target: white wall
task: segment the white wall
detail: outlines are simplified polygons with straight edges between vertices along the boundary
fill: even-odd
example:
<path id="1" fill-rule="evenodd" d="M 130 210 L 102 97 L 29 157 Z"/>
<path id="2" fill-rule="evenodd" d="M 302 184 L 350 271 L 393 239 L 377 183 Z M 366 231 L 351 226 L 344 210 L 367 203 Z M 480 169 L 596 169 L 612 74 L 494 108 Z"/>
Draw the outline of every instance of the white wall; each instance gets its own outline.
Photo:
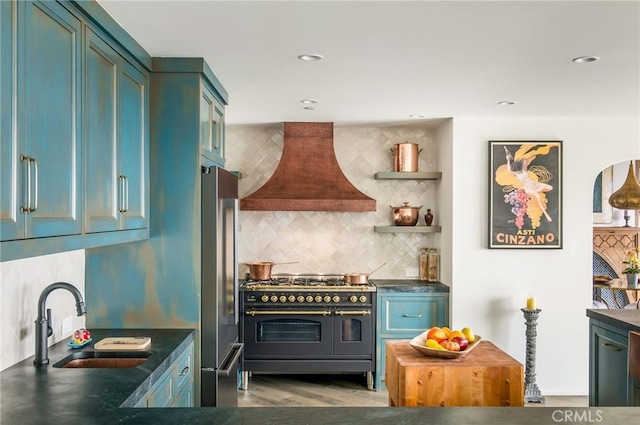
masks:
<path id="1" fill-rule="evenodd" d="M 607 166 L 631 158 L 640 158 L 640 140 L 638 119 L 531 118 L 527 119 L 455 118 L 453 128 L 453 183 L 452 326 L 457 327 L 469 326 L 524 364 L 525 354 L 524 318 L 520 308 L 524 307 L 526 294 L 532 291 L 538 294 L 538 307 L 542 309 L 537 330 L 537 383 L 543 394 L 588 394 L 588 323 L 585 310 L 591 306 L 592 259 L 592 200 L 593 182 L 598 173 Z M 488 140 L 561 140 L 563 147 L 563 250 L 526 249 L 514 250 L 487 249 L 488 203 Z"/>
<path id="2" fill-rule="evenodd" d="M 38 313 L 38 299 L 43 289 L 51 283 L 62 281 L 74 284 L 84 296 L 84 281 L 85 261 L 84 250 L 74 251 L 0 263 L 1 306 L 0 311 L 0 371 L 34 354 L 35 350 L 35 323 Z M 85 316 L 78 317 L 73 296 L 67 291 L 57 289 L 49 295 L 46 305 L 51 310 L 54 334 L 49 338 L 49 346 L 70 336 L 72 332 L 61 333 L 62 318 L 72 316 L 72 331 L 84 326 Z"/>

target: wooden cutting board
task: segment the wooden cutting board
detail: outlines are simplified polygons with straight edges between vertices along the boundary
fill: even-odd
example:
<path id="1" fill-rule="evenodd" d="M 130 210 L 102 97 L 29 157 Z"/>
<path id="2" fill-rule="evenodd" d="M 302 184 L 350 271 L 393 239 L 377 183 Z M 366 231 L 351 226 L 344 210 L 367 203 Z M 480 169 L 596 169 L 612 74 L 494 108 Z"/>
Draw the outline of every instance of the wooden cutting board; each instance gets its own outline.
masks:
<path id="1" fill-rule="evenodd" d="M 97 351 L 136 351 L 143 350 L 149 347 L 151 343 L 151 337 L 107 337 L 94 344 L 94 349 Z"/>

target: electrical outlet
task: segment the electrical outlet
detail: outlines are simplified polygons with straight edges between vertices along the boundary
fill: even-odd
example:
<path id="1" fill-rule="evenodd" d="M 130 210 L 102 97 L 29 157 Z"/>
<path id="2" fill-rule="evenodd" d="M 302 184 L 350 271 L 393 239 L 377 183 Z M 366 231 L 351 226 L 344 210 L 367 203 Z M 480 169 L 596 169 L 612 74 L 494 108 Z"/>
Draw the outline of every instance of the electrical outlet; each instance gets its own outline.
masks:
<path id="1" fill-rule="evenodd" d="M 419 276 L 419 269 L 417 268 L 407 268 L 405 271 L 405 273 L 406 277 L 411 278 L 418 278 Z"/>
<path id="2" fill-rule="evenodd" d="M 72 320 L 72 316 L 67 316 L 62 319 L 61 324 L 61 332 L 62 334 L 71 333 L 72 331 L 73 324 Z"/>

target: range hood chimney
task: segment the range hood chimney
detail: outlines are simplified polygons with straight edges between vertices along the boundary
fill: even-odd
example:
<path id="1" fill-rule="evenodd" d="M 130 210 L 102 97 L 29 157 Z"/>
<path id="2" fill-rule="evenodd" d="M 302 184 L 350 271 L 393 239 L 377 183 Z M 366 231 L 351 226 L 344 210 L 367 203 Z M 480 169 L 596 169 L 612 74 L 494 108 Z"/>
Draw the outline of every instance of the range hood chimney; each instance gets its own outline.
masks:
<path id="1" fill-rule="evenodd" d="M 240 210 L 269 211 L 346 211 L 359 212 L 376 211 L 376 201 L 362 193 L 350 183 L 341 170 L 335 156 L 333 145 L 333 123 L 284 122 L 284 145 L 281 159 L 272 176 L 260 189 L 240 200 Z"/>

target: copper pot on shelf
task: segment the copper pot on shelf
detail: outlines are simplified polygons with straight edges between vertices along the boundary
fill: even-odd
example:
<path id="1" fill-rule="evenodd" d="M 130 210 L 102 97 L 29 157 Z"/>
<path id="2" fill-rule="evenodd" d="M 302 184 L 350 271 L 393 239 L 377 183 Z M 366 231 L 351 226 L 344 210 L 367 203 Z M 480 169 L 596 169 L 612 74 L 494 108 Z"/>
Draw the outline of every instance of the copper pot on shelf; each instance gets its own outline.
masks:
<path id="1" fill-rule="evenodd" d="M 422 149 L 417 149 L 419 148 L 418 144 L 410 143 L 396 143 L 391 150 L 394 156 L 394 172 L 418 172 L 418 157 Z"/>
<path id="2" fill-rule="evenodd" d="M 390 206 L 392 210 L 393 221 L 396 226 L 414 226 L 417 224 L 419 216 L 419 211 L 423 206 L 415 207 L 409 206 L 409 202 L 403 202 L 403 206 L 399 207 Z"/>

